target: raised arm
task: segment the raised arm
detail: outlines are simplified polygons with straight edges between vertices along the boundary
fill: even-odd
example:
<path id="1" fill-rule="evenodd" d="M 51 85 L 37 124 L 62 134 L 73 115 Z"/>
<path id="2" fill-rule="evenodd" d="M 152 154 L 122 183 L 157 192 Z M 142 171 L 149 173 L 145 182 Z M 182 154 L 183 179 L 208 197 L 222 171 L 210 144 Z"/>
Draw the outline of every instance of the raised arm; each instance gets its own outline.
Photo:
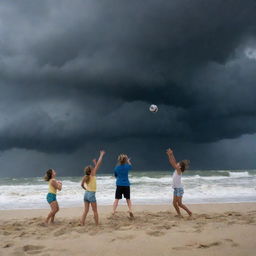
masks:
<path id="1" fill-rule="evenodd" d="M 100 155 L 96 163 L 94 168 L 91 173 L 92 176 L 95 176 L 102 162 L 103 158 L 104 154 L 105 156 L 105 151 L 101 150 L 103 151 L 100 151 Z"/>
<path id="2" fill-rule="evenodd" d="M 132 165 L 131 163 L 131 159 L 130 157 L 129 159 L 127 155 L 127 163 L 130 165 Z"/>
<path id="3" fill-rule="evenodd" d="M 94 168 L 96 166 L 97 162 L 96 158 L 95 160 L 94 158 L 92 161 L 94 165 Z"/>
<path id="4" fill-rule="evenodd" d="M 173 152 L 169 147 L 166 152 L 168 156 L 168 159 L 173 168 L 177 170 L 178 174 L 181 174 L 181 170 L 180 167 L 177 162 L 174 156 Z"/>

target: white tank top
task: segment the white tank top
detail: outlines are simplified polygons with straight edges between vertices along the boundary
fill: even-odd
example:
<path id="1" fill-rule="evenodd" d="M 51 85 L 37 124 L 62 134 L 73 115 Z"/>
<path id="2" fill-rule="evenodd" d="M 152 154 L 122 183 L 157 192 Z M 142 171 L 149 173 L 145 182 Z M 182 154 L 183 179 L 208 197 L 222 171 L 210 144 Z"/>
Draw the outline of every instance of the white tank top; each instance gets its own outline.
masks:
<path id="1" fill-rule="evenodd" d="M 183 186 L 181 183 L 181 179 L 182 173 L 180 176 L 177 172 L 177 170 L 175 170 L 173 174 L 173 183 L 172 187 L 175 188 L 182 188 Z"/>

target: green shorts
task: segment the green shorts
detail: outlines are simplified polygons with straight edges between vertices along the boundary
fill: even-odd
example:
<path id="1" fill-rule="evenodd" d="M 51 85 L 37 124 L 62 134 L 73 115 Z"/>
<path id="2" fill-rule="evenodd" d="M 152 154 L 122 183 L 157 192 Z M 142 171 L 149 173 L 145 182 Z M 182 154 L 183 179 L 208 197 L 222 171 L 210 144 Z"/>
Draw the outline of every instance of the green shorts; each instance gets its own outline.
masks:
<path id="1" fill-rule="evenodd" d="M 56 194 L 50 193 L 48 193 L 46 198 L 48 203 L 50 204 L 51 203 L 54 201 L 57 201 L 56 196 Z"/>

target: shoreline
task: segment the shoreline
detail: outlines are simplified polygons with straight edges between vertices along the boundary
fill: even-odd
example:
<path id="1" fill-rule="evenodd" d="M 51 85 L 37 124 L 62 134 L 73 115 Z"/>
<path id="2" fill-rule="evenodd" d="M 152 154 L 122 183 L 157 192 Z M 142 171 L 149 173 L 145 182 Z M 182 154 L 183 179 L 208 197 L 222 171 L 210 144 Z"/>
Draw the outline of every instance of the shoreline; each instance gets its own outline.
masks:
<path id="1" fill-rule="evenodd" d="M 182 200 L 185 205 L 209 205 L 236 204 L 256 204 L 256 200 L 254 201 L 249 201 L 235 202 L 231 201 L 223 202 L 202 202 L 190 203 L 192 202 L 187 203 L 186 200 Z M 40 210 L 45 210 L 50 209 L 50 205 L 49 207 L 41 208 L 24 208 L 4 209 L 0 209 L 0 214 L 1 212 L 10 211 L 19 211 Z M 168 203 L 170 204 L 162 203 L 157 204 L 155 203 L 153 204 L 133 203 L 133 206 L 146 206 L 144 207 L 151 206 L 168 206 L 168 205 L 172 207 L 172 202 Z M 60 208 L 61 209 L 59 210 L 64 209 L 83 208 L 83 203 L 82 201 L 81 206 L 77 205 L 73 206 L 61 206 L 59 203 Z M 98 208 L 101 207 L 112 207 L 113 204 L 98 204 Z M 126 206 L 126 202 L 125 201 L 121 201 L 120 203 L 119 201 L 119 207 L 123 207 Z"/>

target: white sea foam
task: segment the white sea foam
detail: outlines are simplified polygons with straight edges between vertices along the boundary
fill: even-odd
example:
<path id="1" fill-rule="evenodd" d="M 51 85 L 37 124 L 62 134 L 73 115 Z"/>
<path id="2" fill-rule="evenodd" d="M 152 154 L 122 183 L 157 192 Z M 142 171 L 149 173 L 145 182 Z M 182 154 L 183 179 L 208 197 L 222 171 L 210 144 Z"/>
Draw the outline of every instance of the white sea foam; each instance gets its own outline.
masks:
<path id="1" fill-rule="evenodd" d="M 183 175 L 182 180 L 185 188 L 184 201 L 188 203 L 223 202 L 233 202 L 256 201 L 256 171 L 204 171 L 198 171 L 196 172 L 190 172 L 186 175 Z M 45 199 L 48 191 L 48 185 L 40 178 L 25 178 L 21 179 L 2 179 L 0 182 L 0 209 L 42 208 L 49 207 Z M 131 198 L 135 204 L 157 204 L 170 203 L 173 191 L 171 187 L 172 177 L 172 172 L 157 173 L 147 172 L 142 173 L 134 171 L 130 177 L 131 185 Z M 62 191 L 58 193 L 58 200 L 61 207 L 78 206 L 83 206 L 83 190 L 80 185 L 81 178 L 75 177 L 64 177 L 60 178 L 63 183 L 63 187 Z M 99 204 L 112 204 L 114 199 L 115 189 L 115 179 L 113 175 L 99 175 L 97 178 L 97 200 Z"/>
<path id="2" fill-rule="evenodd" d="M 248 177 L 252 175 L 248 175 L 250 174 L 246 171 L 244 172 L 229 172 L 229 176 L 232 177 L 240 178 L 241 177 Z"/>

